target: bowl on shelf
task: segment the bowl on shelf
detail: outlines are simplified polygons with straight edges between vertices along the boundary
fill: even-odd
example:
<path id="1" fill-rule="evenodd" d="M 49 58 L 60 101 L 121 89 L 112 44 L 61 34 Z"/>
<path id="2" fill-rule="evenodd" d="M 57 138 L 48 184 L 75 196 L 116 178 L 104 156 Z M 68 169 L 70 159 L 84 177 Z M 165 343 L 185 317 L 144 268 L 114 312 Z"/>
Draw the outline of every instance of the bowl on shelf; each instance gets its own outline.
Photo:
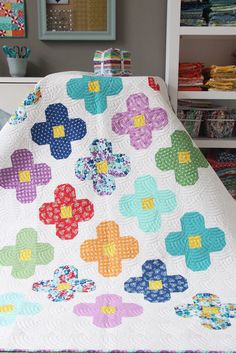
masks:
<path id="1" fill-rule="evenodd" d="M 185 128 L 192 138 L 196 138 L 198 137 L 201 125 L 203 113 L 201 110 L 195 109 L 188 110 L 186 109 L 179 109 L 177 115 L 180 120 Z"/>
<path id="2" fill-rule="evenodd" d="M 205 111 L 203 115 L 204 121 L 204 125 L 205 135 L 209 138 L 228 138 L 232 137 L 235 125 L 235 112 L 232 110 L 228 110 L 218 109 L 220 110 Z"/>

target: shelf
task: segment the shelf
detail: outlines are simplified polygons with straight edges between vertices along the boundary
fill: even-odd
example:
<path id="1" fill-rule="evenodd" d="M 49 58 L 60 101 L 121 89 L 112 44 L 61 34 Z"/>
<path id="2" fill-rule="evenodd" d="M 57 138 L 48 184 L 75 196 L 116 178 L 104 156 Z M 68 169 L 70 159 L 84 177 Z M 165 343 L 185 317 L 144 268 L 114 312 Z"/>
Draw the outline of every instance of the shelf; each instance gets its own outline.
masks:
<path id="1" fill-rule="evenodd" d="M 236 34 L 236 26 L 232 27 L 211 26 L 201 27 L 182 26 L 181 28 L 180 26 L 180 35 L 185 36 L 235 36 Z"/>
<path id="2" fill-rule="evenodd" d="M 206 99 L 214 100 L 212 99 L 219 100 L 236 100 L 236 91 L 181 91 L 179 92 L 178 93 L 178 99 L 202 99 L 208 100 Z"/>
<path id="3" fill-rule="evenodd" d="M 215 139 L 211 138 L 195 138 L 194 141 L 199 148 L 236 148 L 236 138 Z"/>
<path id="4" fill-rule="evenodd" d="M 42 78 L 43 77 L 0 77 L 0 84 L 3 83 L 11 84 L 12 83 L 16 84 L 19 83 L 35 83 L 39 82 Z"/>

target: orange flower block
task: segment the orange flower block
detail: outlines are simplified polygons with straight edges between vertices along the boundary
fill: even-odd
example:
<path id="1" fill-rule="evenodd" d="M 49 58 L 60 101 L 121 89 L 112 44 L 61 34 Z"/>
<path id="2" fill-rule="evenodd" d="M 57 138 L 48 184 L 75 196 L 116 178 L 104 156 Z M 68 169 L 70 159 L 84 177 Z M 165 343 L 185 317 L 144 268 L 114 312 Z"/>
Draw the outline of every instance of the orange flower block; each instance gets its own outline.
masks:
<path id="1" fill-rule="evenodd" d="M 131 236 L 127 236 L 121 237 L 119 230 L 119 225 L 112 221 L 105 222 L 101 222 L 97 227 L 97 239 L 85 241 L 81 246 L 80 250 L 82 259 L 88 262 L 98 262 L 98 269 L 99 273 L 106 277 L 118 276 L 122 270 L 122 260 L 131 259 L 135 258 L 139 252 L 139 247 L 138 242 L 135 238 Z"/>

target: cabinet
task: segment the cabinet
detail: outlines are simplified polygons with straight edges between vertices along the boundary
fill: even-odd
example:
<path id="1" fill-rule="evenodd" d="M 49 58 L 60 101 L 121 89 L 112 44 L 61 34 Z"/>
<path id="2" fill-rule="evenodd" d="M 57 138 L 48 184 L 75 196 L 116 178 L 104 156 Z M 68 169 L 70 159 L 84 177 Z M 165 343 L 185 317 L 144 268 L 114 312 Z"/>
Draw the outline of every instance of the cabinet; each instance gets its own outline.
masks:
<path id="1" fill-rule="evenodd" d="M 178 99 L 201 100 L 213 100 L 218 103 L 228 106 L 233 106 L 235 109 L 236 99 L 236 91 L 225 92 L 219 91 L 185 92 L 178 92 L 178 74 L 179 62 L 202 62 L 206 65 L 216 64 L 217 65 L 229 65 L 233 63 L 232 51 L 236 49 L 236 27 L 190 27 L 180 26 L 181 6 L 181 0 L 168 0 L 167 9 L 166 65 L 166 81 L 172 106 L 176 113 L 177 109 Z M 236 148 L 236 139 L 220 139 L 198 138 L 194 140 L 200 148 Z"/>
<path id="2" fill-rule="evenodd" d="M 5 112 L 12 114 L 20 104 L 26 97 L 34 88 L 35 84 L 37 84 L 41 78 L 25 77 L 21 78 L 5 77 L 0 77 L 0 109 Z"/>

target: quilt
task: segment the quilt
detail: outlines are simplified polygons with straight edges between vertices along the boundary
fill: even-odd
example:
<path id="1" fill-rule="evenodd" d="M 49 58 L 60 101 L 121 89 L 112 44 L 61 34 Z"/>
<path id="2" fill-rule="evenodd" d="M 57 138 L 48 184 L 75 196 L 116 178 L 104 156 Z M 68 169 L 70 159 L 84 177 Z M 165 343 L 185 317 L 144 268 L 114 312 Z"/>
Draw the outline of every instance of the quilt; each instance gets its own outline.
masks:
<path id="1" fill-rule="evenodd" d="M 0 133 L 0 351 L 11 351 L 140 352 L 236 352 L 236 215 L 235 203 L 171 109 L 162 92 L 163 81 L 155 77 L 100 77 L 73 72 L 51 75 L 41 80 L 12 116 Z"/>

